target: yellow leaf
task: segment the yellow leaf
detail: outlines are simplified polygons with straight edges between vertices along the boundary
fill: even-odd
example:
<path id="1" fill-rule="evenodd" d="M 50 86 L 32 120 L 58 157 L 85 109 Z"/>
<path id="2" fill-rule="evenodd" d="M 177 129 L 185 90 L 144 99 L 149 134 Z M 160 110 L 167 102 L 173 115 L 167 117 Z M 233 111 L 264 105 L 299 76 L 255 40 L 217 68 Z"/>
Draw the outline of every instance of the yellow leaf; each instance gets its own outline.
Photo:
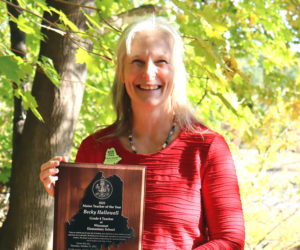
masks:
<path id="1" fill-rule="evenodd" d="M 250 25 L 255 25 L 257 23 L 257 19 L 256 15 L 255 15 L 252 13 L 251 12 L 249 19 Z"/>

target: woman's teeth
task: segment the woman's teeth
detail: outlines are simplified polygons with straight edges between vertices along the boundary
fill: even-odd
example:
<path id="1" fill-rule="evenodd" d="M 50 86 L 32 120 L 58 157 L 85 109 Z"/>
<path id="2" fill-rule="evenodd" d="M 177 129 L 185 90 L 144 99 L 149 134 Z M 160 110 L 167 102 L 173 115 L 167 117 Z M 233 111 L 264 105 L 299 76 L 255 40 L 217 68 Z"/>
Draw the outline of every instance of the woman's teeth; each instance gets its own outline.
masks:
<path id="1" fill-rule="evenodd" d="M 156 85 L 152 86 L 154 85 L 148 86 L 146 86 L 138 85 L 139 88 L 145 90 L 155 90 L 160 88 L 160 86 Z"/>

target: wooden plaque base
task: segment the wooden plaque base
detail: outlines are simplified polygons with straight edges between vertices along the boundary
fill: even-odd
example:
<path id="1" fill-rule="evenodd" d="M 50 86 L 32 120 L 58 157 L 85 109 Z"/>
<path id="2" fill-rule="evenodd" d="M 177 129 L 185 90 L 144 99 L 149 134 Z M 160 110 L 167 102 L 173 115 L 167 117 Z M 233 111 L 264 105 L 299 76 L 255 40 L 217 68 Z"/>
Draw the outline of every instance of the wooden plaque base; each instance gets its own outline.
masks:
<path id="1" fill-rule="evenodd" d="M 145 175 L 146 167 L 141 166 L 119 165 L 110 165 L 79 163 L 62 163 L 59 167 L 58 181 L 56 183 L 55 192 L 54 232 L 53 249 L 57 250 L 86 249 L 96 249 L 95 247 L 98 243 L 98 249 L 112 249 L 121 250 L 128 249 L 133 250 L 142 249 L 142 236 L 144 209 Z M 125 228 L 126 233 L 120 231 L 121 226 Z M 132 237 L 130 238 L 130 233 L 131 231 Z"/>

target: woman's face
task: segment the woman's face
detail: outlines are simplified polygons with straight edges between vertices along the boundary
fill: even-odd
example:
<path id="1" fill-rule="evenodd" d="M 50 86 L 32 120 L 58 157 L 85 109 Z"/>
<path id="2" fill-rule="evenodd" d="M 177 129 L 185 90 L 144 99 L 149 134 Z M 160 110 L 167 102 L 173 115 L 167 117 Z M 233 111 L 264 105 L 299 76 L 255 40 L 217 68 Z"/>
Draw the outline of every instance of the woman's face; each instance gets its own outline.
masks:
<path id="1" fill-rule="evenodd" d="M 145 107 L 146 104 L 150 107 L 164 107 L 168 108 L 170 104 L 170 96 L 173 85 L 173 76 L 174 76 L 172 55 L 173 43 L 170 36 L 160 31 L 145 31 L 141 32 L 137 32 L 132 41 L 130 54 L 126 55 L 125 57 L 123 73 L 123 81 L 131 101 L 133 109 L 136 105 Z"/>

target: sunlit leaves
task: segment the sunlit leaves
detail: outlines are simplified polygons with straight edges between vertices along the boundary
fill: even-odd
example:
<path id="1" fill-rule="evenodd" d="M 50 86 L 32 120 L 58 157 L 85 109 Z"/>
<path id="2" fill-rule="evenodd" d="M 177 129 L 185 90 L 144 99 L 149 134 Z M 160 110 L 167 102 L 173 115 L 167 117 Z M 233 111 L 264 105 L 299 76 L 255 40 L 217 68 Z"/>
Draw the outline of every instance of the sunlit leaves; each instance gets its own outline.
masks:
<path id="1" fill-rule="evenodd" d="M 50 10 L 52 12 L 58 14 L 60 22 L 60 23 L 55 24 L 62 30 L 68 31 L 67 30 L 69 29 L 74 32 L 77 32 L 78 30 L 77 26 L 62 12 L 64 11 L 58 10 L 54 9 L 56 8 L 51 7 Z"/>
<path id="2" fill-rule="evenodd" d="M 84 48 L 80 48 L 77 50 L 76 57 L 76 62 L 82 64 L 86 64 L 90 73 L 93 74 L 97 73 L 99 70 L 98 63 L 99 57 L 89 52 L 85 49 Z"/>
<path id="3" fill-rule="evenodd" d="M 29 63 L 22 60 L 21 58 L 14 55 L 9 56 L 0 56 L 0 71 L 1 75 L 0 80 L 3 84 L 10 85 L 12 89 L 14 85 L 14 95 L 18 98 L 22 98 L 24 105 L 24 109 L 30 109 L 36 116 L 39 120 L 43 120 L 37 109 L 38 106 L 34 98 L 29 91 L 25 91 L 20 85 L 22 81 L 27 81 L 31 73 L 32 75 L 33 67 Z M 48 67 L 49 69 L 49 64 Z"/>
<path id="4" fill-rule="evenodd" d="M 86 17 L 88 21 L 87 23 L 89 24 L 90 23 L 94 28 L 98 30 L 98 32 L 102 30 L 103 28 L 100 23 L 99 21 L 99 17 L 96 15 L 92 16 L 88 14 L 82 10 L 84 14 L 85 18 Z M 92 28 L 91 26 L 90 28 Z"/>
<path id="5" fill-rule="evenodd" d="M 35 99 L 31 94 L 31 92 L 27 91 L 24 92 L 21 88 L 17 88 L 15 91 L 15 96 L 18 98 L 22 98 L 24 107 L 25 111 L 26 110 L 30 109 L 36 117 L 37 118 L 42 122 L 44 121 L 42 116 L 40 114 L 37 109 L 38 107 L 38 105 Z"/>
<path id="6" fill-rule="evenodd" d="M 203 6 L 203 9 L 198 12 L 200 16 L 202 16 L 206 22 L 208 22 L 212 29 L 216 31 L 216 33 L 219 32 L 222 34 L 223 33 L 227 30 L 227 26 L 224 23 L 225 16 L 220 16 L 220 11 L 217 7 L 216 4 L 209 4 L 211 5 L 207 5 Z"/>
<path id="7" fill-rule="evenodd" d="M 297 237 L 297 233 L 290 231 L 283 241 L 272 238 L 282 232 L 283 228 L 296 227 L 292 222 L 296 217 L 292 217 L 271 232 L 272 228 L 279 225 L 277 219 L 271 224 L 265 220 L 274 216 L 283 219 L 289 215 L 272 210 L 272 216 L 266 217 L 267 209 L 263 208 L 259 202 L 260 197 L 274 188 L 271 182 L 266 181 L 269 176 L 266 172 L 273 167 L 279 153 L 288 150 L 295 151 L 299 142 L 299 98 L 299 79 L 297 75 L 299 64 L 296 52 L 290 49 L 292 42 L 297 40 L 296 36 L 299 32 L 285 24 L 284 13 L 290 21 L 292 13 L 295 21 L 295 6 L 289 1 L 235 1 L 234 5 L 228 1 L 210 1 L 199 3 L 197 7 L 177 0 L 172 2 L 180 9 L 176 19 L 184 36 L 187 47 L 186 65 L 190 76 L 188 93 L 192 102 L 198 105 L 199 116 L 208 126 L 221 132 L 231 144 L 232 149 L 237 145 L 247 148 L 247 153 L 252 148 L 256 153 L 243 161 L 248 163 L 250 158 L 254 162 L 243 169 L 243 164 L 237 165 L 237 169 L 240 173 L 242 195 L 244 204 L 247 232 L 247 245 L 250 249 L 259 248 L 268 243 L 271 248 L 279 244 L 284 248 L 293 238 Z M 282 191 L 293 186 L 288 179 Z M 281 4 L 286 4 L 290 9 L 283 10 Z M 255 204 L 257 211 L 253 210 L 251 204 Z M 218 22 L 222 24 L 219 30 Z M 295 201 L 295 196 L 289 196 Z M 281 233 L 281 240 L 285 234 Z"/>

